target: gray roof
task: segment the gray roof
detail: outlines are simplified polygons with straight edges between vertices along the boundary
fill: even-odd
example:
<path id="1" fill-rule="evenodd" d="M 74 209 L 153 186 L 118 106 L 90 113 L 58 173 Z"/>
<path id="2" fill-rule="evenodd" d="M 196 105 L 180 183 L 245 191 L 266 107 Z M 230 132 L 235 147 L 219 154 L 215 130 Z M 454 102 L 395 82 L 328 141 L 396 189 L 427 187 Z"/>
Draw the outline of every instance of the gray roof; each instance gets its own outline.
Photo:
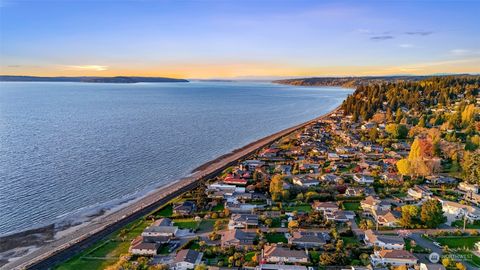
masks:
<path id="1" fill-rule="evenodd" d="M 198 258 L 201 257 L 201 253 L 194 250 L 188 249 L 183 249 L 178 252 L 175 258 L 175 261 L 176 263 L 181 262 L 186 262 L 194 264 L 196 263 Z"/>

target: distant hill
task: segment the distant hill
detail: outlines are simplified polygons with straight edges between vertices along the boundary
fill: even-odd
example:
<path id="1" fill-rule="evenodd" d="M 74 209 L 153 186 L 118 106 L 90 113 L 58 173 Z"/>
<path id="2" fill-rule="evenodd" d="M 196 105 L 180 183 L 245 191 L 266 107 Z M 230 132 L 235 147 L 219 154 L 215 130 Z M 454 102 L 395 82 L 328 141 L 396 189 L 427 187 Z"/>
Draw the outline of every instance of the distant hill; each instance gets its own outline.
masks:
<path id="1" fill-rule="evenodd" d="M 151 82 L 189 82 L 188 80 L 182 79 L 169 78 L 161 77 L 133 77 L 127 76 L 105 77 L 92 77 L 88 76 L 76 77 L 48 77 L 26 76 L 0 75 L 0 81 L 12 81 L 35 82 L 75 82 L 98 83 L 128 83 Z"/>
<path id="2" fill-rule="evenodd" d="M 305 78 L 289 79 L 272 81 L 275 83 L 291 85 L 306 86 L 337 86 L 350 88 L 354 88 L 359 85 L 364 85 L 372 83 L 396 82 L 399 81 L 416 81 L 424 79 L 433 76 L 368 76 L 364 77 L 319 77 Z"/>

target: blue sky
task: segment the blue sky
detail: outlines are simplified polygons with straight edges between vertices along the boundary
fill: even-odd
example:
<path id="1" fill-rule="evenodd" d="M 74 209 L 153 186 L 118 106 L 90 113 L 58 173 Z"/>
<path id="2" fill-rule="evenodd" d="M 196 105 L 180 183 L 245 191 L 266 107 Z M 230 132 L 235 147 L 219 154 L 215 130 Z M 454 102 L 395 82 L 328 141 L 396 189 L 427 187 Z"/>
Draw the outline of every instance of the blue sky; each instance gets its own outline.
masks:
<path id="1" fill-rule="evenodd" d="M 28 1 L 0 0 L 0 74 L 58 75 L 96 75 L 100 76 L 125 75 L 166 76 L 194 78 L 241 77 L 355 75 L 414 74 L 480 72 L 480 1 L 219 1 L 88 1 Z"/>

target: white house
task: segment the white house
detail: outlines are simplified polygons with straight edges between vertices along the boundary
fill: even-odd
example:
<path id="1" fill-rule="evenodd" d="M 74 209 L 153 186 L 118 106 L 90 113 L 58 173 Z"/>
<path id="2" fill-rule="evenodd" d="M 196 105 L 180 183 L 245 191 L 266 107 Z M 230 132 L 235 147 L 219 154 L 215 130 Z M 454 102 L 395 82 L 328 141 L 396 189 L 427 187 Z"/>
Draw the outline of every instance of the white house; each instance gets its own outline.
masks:
<path id="1" fill-rule="evenodd" d="M 419 186 L 420 185 L 415 185 L 415 186 L 409 189 L 407 193 L 413 198 L 417 200 L 425 199 L 430 198 L 433 194 L 427 187 Z"/>
<path id="2" fill-rule="evenodd" d="M 479 186 L 478 185 L 470 184 L 465 182 L 461 182 L 458 186 L 458 190 L 459 189 L 466 192 L 472 192 L 476 194 L 479 190 Z"/>
<path id="3" fill-rule="evenodd" d="M 293 183 L 296 185 L 303 187 L 308 187 L 315 186 L 319 184 L 319 181 L 311 177 L 307 176 L 295 176 L 297 177 L 293 177 Z"/>
<path id="4" fill-rule="evenodd" d="M 194 269 L 195 265 L 199 265 L 201 262 L 203 255 L 203 253 L 199 252 L 189 249 L 183 249 L 185 250 L 180 250 L 177 254 L 174 261 L 174 269 L 177 270 L 181 270 Z"/>
<path id="5" fill-rule="evenodd" d="M 395 250 L 403 250 L 405 244 L 403 238 L 400 237 L 395 235 L 388 235 L 376 234 L 371 230 L 366 230 L 365 233 L 364 241 L 367 246 L 371 246 L 378 247 L 382 249 Z"/>
<path id="6" fill-rule="evenodd" d="M 384 250 L 375 251 L 371 256 L 371 262 L 373 266 L 381 265 L 384 266 L 390 265 L 393 266 L 402 266 L 406 265 L 409 266 L 413 266 L 417 264 L 418 260 L 414 255 L 409 252 L 405 250 L 388 250 L 384 249 Z"/>
<path id="7" fill-rule="evenodd" d="M 355 181 L 361 184 L 373 184 L 374 182 L 374 178 L 372 176 L 356 174 L 353 177 L 354 181 Z"/>
<path id="8" fill-rule="evenodd" d="M 306 250 L 294 250 L 287 248 L 282 247 L 275 245 L 265 245 L 262 251 L 262 262 L 275 263 L 308 263 L 309 257 L 305 251 Z"/>
<path id="9" fill-rule="evenodd" d="M 476 207 L 461 204 L 456 202 L 450 201 L 441 200 L 442 208 L 442 209 L 447 217 L 449 222 L 459 219 L 463 219 L 466 214 L 467 221 L 468 219 L 471 223 L 472 222 L 476 220 L 480 220 L 480 210 Z"/>
<path id="10" fill-rule="evenodd" d="M 157 254 L 157 251 L 160 246 L 160 244 L 153 242 L 152 243 L 143 241 L 143 237 L 139 236 L 133 240 L 129 249 L 129 252 L 133 254 L 134 255 L 149 256 L 153 256 Z"/>

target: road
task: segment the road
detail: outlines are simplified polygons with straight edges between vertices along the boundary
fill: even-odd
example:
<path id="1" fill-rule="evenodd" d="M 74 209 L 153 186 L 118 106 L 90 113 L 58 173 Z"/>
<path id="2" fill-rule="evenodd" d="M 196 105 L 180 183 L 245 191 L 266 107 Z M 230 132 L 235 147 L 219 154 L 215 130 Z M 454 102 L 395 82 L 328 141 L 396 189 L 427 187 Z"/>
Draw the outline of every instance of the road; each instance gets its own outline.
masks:
<path id="1" fill-rule="evenodd" d="M 338 110 L 338 108 L 331 112 L 309 121 L 281 131 L 261 139 L 227 155 L 189 176 L 160 189 L 158 189 L 139 200 L 113 213 L 97 218 L 97 220 L 79 228 L 70 234 L 63 236 L 14 261 L 5 265 L 0 269 L 47 269 L 59 262 L 64 261 L 100 240 L 115 230 L 137 218 L 138 218 L 159 206 L 159 202 L 166 203 L 168 200 L 196 187 L 203 180 L 220 172 L 225 168 L 235 163 L 239 160 L 251 154 L 278 139 L 308 125 L 312 124 L 319 120 L 327 118 Z"/>

